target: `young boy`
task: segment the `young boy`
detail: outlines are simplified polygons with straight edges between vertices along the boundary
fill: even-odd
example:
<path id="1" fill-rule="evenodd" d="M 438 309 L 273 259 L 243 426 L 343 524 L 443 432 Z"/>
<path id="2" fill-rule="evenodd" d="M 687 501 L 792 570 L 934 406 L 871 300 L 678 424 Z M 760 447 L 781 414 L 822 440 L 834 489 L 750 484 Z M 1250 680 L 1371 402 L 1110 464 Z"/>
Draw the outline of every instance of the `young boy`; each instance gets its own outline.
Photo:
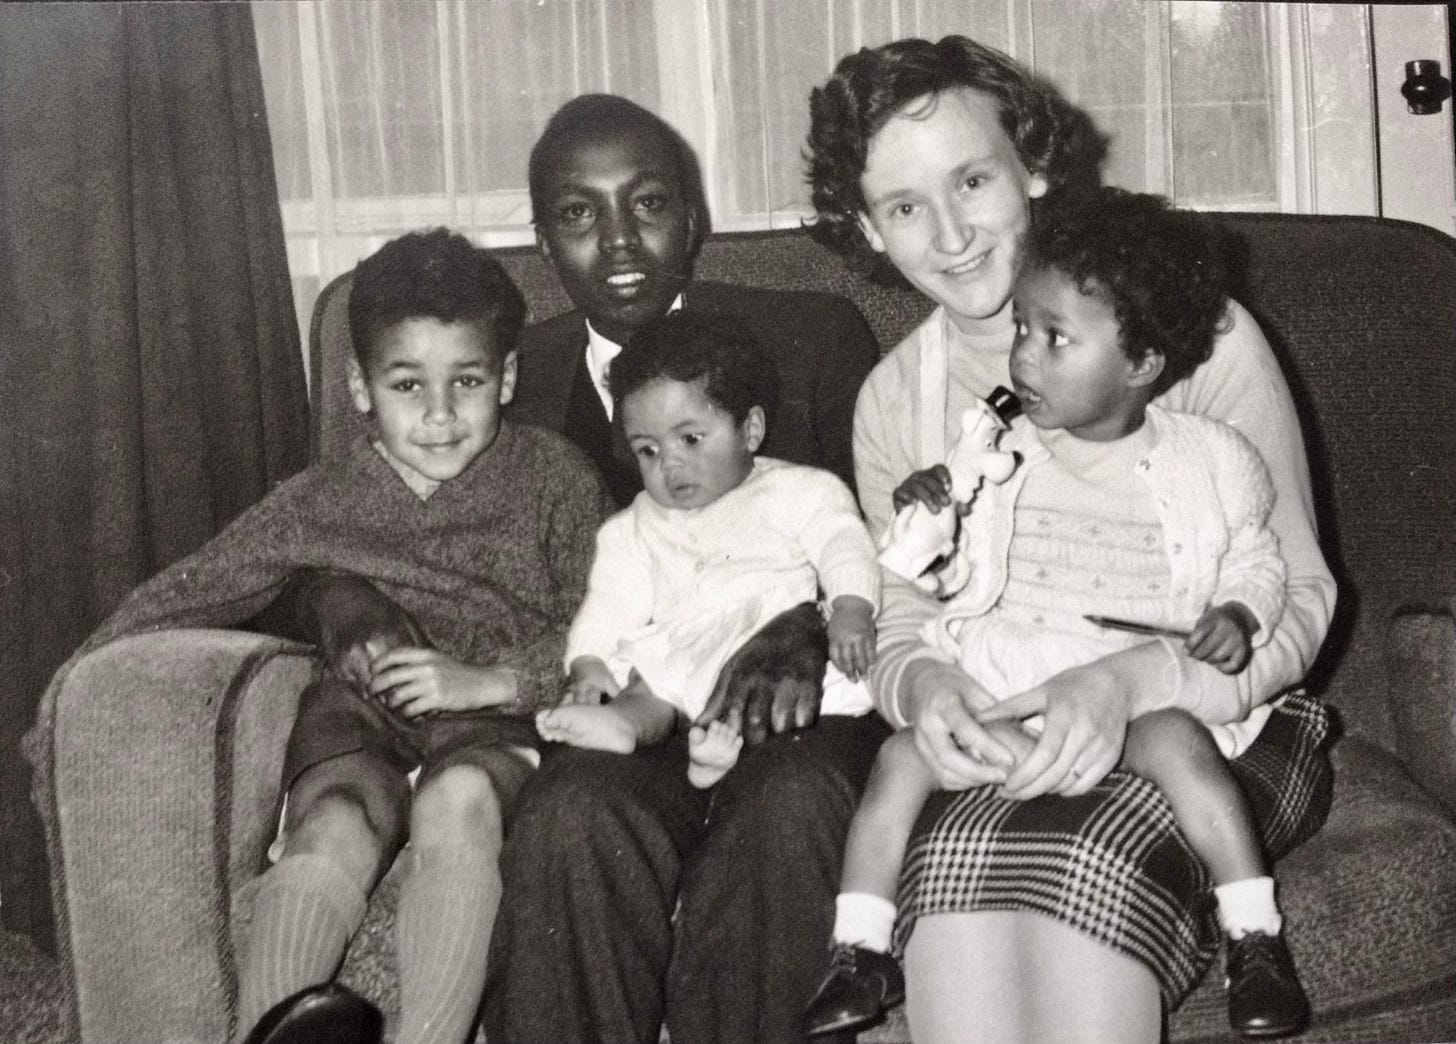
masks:
<path id="1" fill-rule="evenodd" d="M 595 533 L 608 503 L 598 478 L 579 452 L 554 434 L 501 421 L 516 380 L 515 344 L 525 313 L 520 293 L 494 259 L 458 235 L 441 229 L 399 237 L 356 266 L 348 316 L 357 356 L 347 367 L 351 397 L 371 428 L 344 459 L 319 463 L 279 487 L 200 550 L 137 589 L 103 630 L 108 636 L 155 627 L 240 625 L 269 603 L 296 570 L 347 571 L 400 607 L 394 618 L 334 617 L 319 637 L 328 660 L 322 678 L 303 693 L 284 759 L 284 816 L 258 896 L 239 976 L 238 1036 L 257 1042 L 291 1039 L 320 1004 L 314 987 L 330 980 L 363 916 L 369 893 L 402 849 L 407 868 L 397 915 L 402 1044 L 458 1044 L 468 1036 L 480 999 L 489 940 L 501 889 L 497 861 L 513 800 L 540 758 L 531 714 L 559 698 L 558 672 L 565 631 L 584 591 Z"/>
<path id="2" fill-rule="evenodd" d="M 827 472 L 755 455 L 765 438 L 776 393 L 773 371 L 746 330 L 734 320 L 684 310 L 644 325 L 613 364 L 609 381 L 627 439 L 640 464 L 645 490 L 602 527 L 587 594 L 567 639 L 568 702 L 536 716 L 543 738 L 582 747 L 626 753 L 661 741 L 702 712 L 724 661 L 770 618 L 824 590 L 831 666 L 820 713 L 863 715 L 872 706 L 864 687 L 854 683 L 872 661 L 880 577 L 873 544 L 846 485 Z M 735 764 L 743 739 L 732 723 L 713 721 L 688 731 L 688 778 L 696 787 L 711 787 Z"/>
<path id="3" fill-rule="evenodd" d="M 1225 424 L 1153 406 L 1154 394 L 1190 373 L 1208 357 L 1228 304 L 1227 270 L 1214 231 L 1191 213 L 1171 211 L 1163 199 L 1108 189 L 1048 197 L 1036 212 L 1013 297 L 1016 331 L 1009 372 L 1025 413 L 1000 444 L 1023 458 L 1010 482 L 981 490 L 964 521 L 960 544 L 972 561 L 971 579 L 927 629 L 927 640 L 1001 701 L 1025 692 L 1059 672 L 1160 635 L 1170 657 L 1190 657 L 1231 675 L 1245 668 L 1254 645 L 1268 640 L 1284 609 L 1286 569 L 1267 521 L 1274 493 L 1264 464 L 1247 440 Z M 1162 791 L 1182 832 L 1212 877 L 1219 915 L 1229 938 L 1230 1023 L 1246 1036 L 1269 1037 L 1295 1032 L 1308 1018 L 1308 1005 L 1283 940 L 1272 880 L 1244 794 L 1225 762 L 1252 744 L 1270 711 L 1261 705 L 1241 721 L 1208 726 L 1177 708 L 1155 711 L 1130 722 L 1118 768 L 1146 778 Z M 896 883 L 912 824 L 937 782 L 905 730 L 883 747 L 848 839 L 831 967 L 806 1017 L 810 1035 L 838 1032 L 875 1020 L 885 995 L 903 996 L 899 970 L 889 955 Z M 1017 723 L 1013 704 L 1002 704 L 977 719 L 1019 759 L 1029 753 L 1040 719 Z M 895 493 L 895 504 L 941 501 L 948 483 L 942 467 L 913 474 Z M 1107 617 L 1145 625 L 1139 635 Z"/>

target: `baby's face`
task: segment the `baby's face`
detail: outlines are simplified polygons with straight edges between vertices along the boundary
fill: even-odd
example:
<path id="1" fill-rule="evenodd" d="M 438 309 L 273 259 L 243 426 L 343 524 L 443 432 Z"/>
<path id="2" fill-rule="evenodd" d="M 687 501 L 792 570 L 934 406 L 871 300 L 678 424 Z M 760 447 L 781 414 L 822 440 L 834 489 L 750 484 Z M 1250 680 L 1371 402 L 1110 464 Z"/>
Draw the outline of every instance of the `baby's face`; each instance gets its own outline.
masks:
<path id="1" fill-rule="evenodd" d="M 669 508 L 697 508 L 706 506 L 742 483 L 752 470 L 754 453 L 764 438 L 764 415 L 760 407 L 752 407 L 742 424 L 736 423 L 731 414 L 711 401 L 704 392 L 701 381 L 686 382 L 663 378 L 649 383 L 627 395 L 620 406 L 625 433 L 641 469 L 645 488 L 654 501 Z"/>
<path id="2" fill-rule="evenodd" d="M 538 244 L 553 265 L 569 297 L 601 334 L 622 345 L 646 322 L 666 314 L 688 279 L 694 241 L 694 221 L 681 185 L 677 160 L 663 136 L 651 127 L 631 124 L 578 135 L 554 149 L 537 219 Z"/>
<path id="3" fill-rule="evenodd" d="M 442 482 L 458 477 L 495 439 L 499 431 L 502 406 L 512 398 L 516 374 L 515 352 L 501 356 L 492 341 L 495 333 L 484 324 L 469 322 L 443 323 L 430 317 L 402 320 L 381 332 L 371 350 L 368 373 L 351 363 L 348 383 L 357 409 L 372 412 L 377 438 L 397 472 L 420 496 L 427 496 Z"/>
<path id="4" fill-rule="evenodd" d="M 1010 360 L 1010 376 L 1024 413 L 1035 426 L 1046 429 L 1062 428 L 1088 441 L 1106 441 L 1127 435 L 1140 424 L 1148 394 L 1144 376 L 1148 360 L 1134 362 L 1123 350 L 1121 329 L 1112 305 L 1098 292 L 1083 292 L 1069 276 L 1054 268 L 1024 268 L 1016 281 L 1013 302 L 1015 338 Z"/>

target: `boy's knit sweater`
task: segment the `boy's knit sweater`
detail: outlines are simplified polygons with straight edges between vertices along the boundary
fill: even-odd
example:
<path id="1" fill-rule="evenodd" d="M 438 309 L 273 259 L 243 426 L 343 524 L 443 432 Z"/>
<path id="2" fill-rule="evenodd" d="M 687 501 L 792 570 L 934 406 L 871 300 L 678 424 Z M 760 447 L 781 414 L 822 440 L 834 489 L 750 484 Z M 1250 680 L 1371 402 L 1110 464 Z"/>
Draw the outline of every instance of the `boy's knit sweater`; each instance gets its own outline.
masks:
<path id="1" fill-rule="evenodd" d="M 561 689 L 561 663 L 566 632 L 585 591 L 598 527 L 612 507 L 599 478 L 579 450 L 552 432 L 504 421 L 496 439 L 458 478 L 442 483 L 427 500 L 416 495 L 372 445 L 360 438 L 342 460 L 316 464 L 278 487 L 203 547 L 138 587 L 87 643 L 87 649 L 126 634 L 166 628 L 237 626 L 258 615 L 296 571 L 309 568 L 345 571 L 364 577 L 413 616 L 439 650 L 467 664 L 509 667 L 518 673 L 518 697 L 504 712 L 525 713 L 555 703 Z"/>

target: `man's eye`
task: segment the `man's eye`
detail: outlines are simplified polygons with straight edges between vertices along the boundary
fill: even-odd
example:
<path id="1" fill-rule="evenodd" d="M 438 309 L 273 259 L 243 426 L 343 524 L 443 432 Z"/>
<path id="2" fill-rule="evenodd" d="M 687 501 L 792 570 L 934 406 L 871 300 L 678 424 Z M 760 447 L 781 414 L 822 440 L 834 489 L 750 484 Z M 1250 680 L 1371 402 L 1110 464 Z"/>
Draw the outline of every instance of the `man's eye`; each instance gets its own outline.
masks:
<path id="1" fill-rule="evenodd" d="M 635 209 L 649 213 L 655 213 L 661 211 L 668 205 L 668 197 L 661 194 L 653 193 L 637 197 L 634 201 Z"/>
<path id="2" fill-rule="evenodd" d="M 591 208 L 583 202 L 570 202 L 556 207 L 555 213 L 557 220 L 564 223 L 578 223 L 589 219 L 591 215 Z"/>

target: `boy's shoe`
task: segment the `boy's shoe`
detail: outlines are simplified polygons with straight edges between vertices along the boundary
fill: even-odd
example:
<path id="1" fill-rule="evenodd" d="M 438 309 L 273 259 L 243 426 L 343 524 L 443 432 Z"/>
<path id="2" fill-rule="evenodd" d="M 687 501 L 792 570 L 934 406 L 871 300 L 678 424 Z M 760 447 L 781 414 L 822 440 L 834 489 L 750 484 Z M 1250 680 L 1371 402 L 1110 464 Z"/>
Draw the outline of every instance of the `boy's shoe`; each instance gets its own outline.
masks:
<path id="1" fill-rule="evenodd" d="M 1290 1035 L 1304 1028 L 1310 1016 L 1309 1004 L 1282 936 L 1252 931 L 1240 938 L 1227 940 L 1228 1008 L 1231 1027 L 1245 1037 L 1268 1038 Z"/>
<path id="2" fill-rule="evenodd" d="M 333 982 L 306 988 L 277 1003 L 265 1013 L 246 1038 L 244 1044 L 380 1044 L 383 1036 L 383 1018 L 378 1008 L 348 988 Z"/>
<path id="3" fill-rule="evenodd" d="M 865 1026 L 875 1022 L 889 1009 L 901 1003 L 905 996 L 904 976 L 898 961 L 890 955 L 855 945 L 836 943 L 831 946 L 829 970 L 806 1011 L 804 1032 L 811 1037 L 819 1037 Z"/>

